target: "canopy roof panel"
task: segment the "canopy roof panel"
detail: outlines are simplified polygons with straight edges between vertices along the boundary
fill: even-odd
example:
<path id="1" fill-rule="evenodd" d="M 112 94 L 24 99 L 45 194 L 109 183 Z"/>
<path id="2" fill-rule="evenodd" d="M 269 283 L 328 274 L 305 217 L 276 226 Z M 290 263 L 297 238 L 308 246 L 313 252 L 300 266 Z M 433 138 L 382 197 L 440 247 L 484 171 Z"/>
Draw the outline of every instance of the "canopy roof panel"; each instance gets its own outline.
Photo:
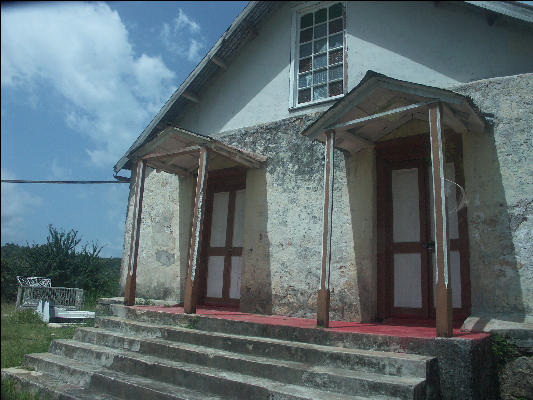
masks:
<path id="1" fill-rule="evenodd" d="M 435 102 L 441 102 L 443 115 L 442 120 L 443 125 L 459 133 L 484 131 L 485 121 L 482 115 L 469 98 L 444 89 L 437 88 L 391 78 L 369 70 L 359 84 L 344 97 L 327 110 L 324 114 L 302 132 L 302 135 L 325 142 L 325 132 L 333 129 L 336 133 L 336 147 L 344 149 L 353 153 L 371 145 L 404 124 L 414 119 L 428 121 L 428 104 Z"/>
<path id="2" fill-rule="evenodd" d="M 193 174 L 198 169 L 198 153 L 201 147 L 208 148 L 208 169 L 216 169 L 240 166 L 246 168 L 259 168 L 266 159 L 262 156 L 241 150 L 223 143 L 215 139 L 176 127 L 167 127 L 152 140 L 141 147 L 132 155 L 131 159 L 144 159 L 151 167 L 182 176 Z"/>

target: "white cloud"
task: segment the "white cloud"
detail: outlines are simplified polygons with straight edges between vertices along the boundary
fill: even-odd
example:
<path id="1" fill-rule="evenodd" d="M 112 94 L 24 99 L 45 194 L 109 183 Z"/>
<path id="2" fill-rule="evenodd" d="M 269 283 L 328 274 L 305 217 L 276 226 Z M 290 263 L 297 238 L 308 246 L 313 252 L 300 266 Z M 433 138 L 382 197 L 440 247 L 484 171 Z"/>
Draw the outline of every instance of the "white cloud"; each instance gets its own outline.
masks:
<path id="1" fill-rule="evenodd" d="M 28 89 L 50 84 L 67 100 L 66 119 L 69 126 L 88 135 L 93 139 L 94 147 L 86 151 L 94 164 L 109 168 L 118 160 L 174 90 L 174 73 L 168 69 L 160 58 L 146 55 L 135 56 L 126 29 L 117 12 L 111 10 L 106 3 L 78 3 L 60 2 L 6 7 L 2 7 L 1 24 L 1 70 L 2 86 L 16 86 Z M 193 29 L 188 20 L 184 19 L 181 23 Z"/>
<path id="2" fill-rule="evenodd" d="M 160 35 L 161 39 L 167 50 L 192 62 L 196 62 L 200 60 L 202 54 L 201 52 L 205 47 L 205 39 L 202 35 L 200 25 L 185 14 L 182 9 L 178 9 L 178 15 L 171 24 L 164 23 L 161 29 Z"/>
<path id="3" fill-rule="evenodd" d="M 64 179 L 71 178 L 72 174 L 72 169 L 70 168 L 60 166 L 56 158 L 54 158 L 50 166 L 51 174 L 51 179 L 58 180 Z"/>
<path id="4" fill-rule="evenodd" d="M 175 25 L 177 30 L 186 29 L 190 31 L 188 32 L 195 33 L 200 32 L 200 28 L 199 24 L 192 20 L 184 13 L 182 9 L 178 9 L 178 16 L 175 20 Z"/>
<path id="5" fill-rule="evenodd" d="M 129 191 L 129 185 L 125 184 L 118 184 L 116 185 L 109 185 L 106 189 L 104 195 L 106 206 L 106 219 L 110 222 L 109 226 L 111 227 L 115 226 L 117 230 L 121 234 L 116 234 L 103 243 L 100 244 L 104 246 L 102 253 L 103 256 L 119 255 L 122 253 L 124 226 L 125 225 Z"/>
<path id="6" fill-rule="evenodd" d="M 1 183 L 1 236 L 15 242 L 21 241 L 27 238 L 27 231 L 24 223 L 27 216 L 38 206 L 42 203 L 42 199 L 27 192 L 20 186 L 23 184 Z M 3 168 L 1 171 L 1 179 L 17 179 L 13 174 Z"/>

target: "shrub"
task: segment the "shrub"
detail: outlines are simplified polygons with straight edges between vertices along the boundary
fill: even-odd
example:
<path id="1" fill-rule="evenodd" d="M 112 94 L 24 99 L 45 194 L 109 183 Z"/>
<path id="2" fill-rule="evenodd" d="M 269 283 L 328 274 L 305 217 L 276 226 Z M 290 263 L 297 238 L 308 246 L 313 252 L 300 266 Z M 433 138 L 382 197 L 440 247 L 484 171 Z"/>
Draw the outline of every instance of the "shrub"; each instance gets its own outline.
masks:
<path id="1" fill-rule="evenodd" d="M 119 288 L 120 258 L 101 258 L 100 254 L 102 247 L 95 243 L 83 244 L 78 231 L 72 230 L 65 232 L 50 225 L 46 243 L 21 246 L 14 244 L 7 244 L 1 247 L 1 291 L 3 300 L 12 301 L 16 299 L 18 284 L 15 276 L 39 276 L 51 278 L 53 286 L 75 287 L 84 289 L 86 298 L 88 302 L 102 296 L 117 295 Z"/>

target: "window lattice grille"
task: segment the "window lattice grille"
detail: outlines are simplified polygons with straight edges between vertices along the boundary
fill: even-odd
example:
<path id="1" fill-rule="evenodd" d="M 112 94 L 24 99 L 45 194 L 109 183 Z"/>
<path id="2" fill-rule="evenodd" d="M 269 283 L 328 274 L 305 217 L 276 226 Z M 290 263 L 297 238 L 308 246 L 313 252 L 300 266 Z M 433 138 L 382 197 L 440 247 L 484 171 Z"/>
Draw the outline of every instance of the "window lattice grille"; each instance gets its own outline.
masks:
<path id="1" fill-rule="evenodd" d="M 344 11 L 341 3 L 337 3 L 328 7 L 318 9 L 300 16 L 299 22 L 297 80 L 298 91 L 297 102 L 299 104 L 315 101 L 342 94 L 344 89 Z"/>

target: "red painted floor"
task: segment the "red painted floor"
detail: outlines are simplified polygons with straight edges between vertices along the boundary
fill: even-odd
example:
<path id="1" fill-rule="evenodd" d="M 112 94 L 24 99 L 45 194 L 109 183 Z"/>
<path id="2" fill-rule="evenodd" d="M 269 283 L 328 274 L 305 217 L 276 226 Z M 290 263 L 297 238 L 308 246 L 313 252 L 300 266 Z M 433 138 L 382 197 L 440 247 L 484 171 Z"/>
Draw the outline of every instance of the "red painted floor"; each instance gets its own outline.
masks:
<path id="1" fill-rule="evenodd" d="M 434 321 L 398 319 L 390 319 L 380 323 L 365 323 L 338 321 L 330 321 L 330 327 L 326 330 L 342 332 L 352 332 L 400 337 L 421 338 L 436 338 L 436 329 L 434 326 Z M 197 307 L 197 314 L 215 318 L 219 318 L 265 324 L 290 326 L 304 328 L 316 328 L 316 320 L 312 319 L 288 317 L 277 315 L 267 315 L 244 313 L 237 311 L 235 307 L 218 307 L 210 306 L 208 307 Z M 481 333 L 473 333 L 469 331 L 461 331 L 459 325 L 453 329 L 453 336 L 472 340 L 484 338 L 489 334 Z M 185 311 L 182 306 L 167 307 L 157 306 L 135 306 L 141 309 L 179 314 Z"/>

